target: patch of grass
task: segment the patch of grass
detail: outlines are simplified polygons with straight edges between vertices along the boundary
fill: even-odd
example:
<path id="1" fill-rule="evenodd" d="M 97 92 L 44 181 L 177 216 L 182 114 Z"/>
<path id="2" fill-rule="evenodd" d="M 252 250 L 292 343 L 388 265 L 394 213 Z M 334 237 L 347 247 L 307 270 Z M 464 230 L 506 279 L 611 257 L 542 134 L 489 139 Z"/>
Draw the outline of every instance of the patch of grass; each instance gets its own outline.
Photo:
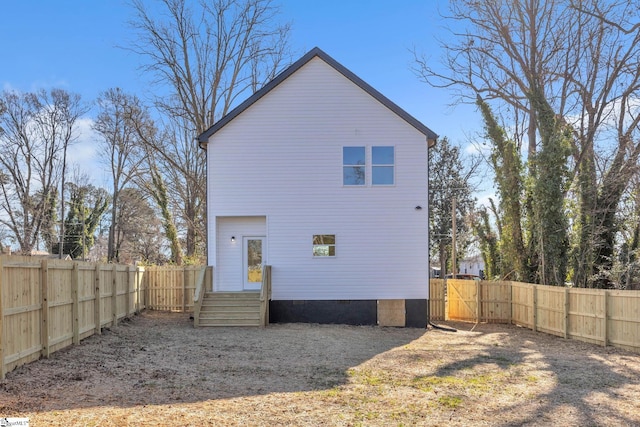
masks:
<path id="1" fill-rule="evenodd" d="M 484 392 L 490 389 L 491 385 L 495 384 L 498 379 L 497 375 L 484 375 L 458 377 L 454 376 L 445 376 L 441 377 L 437 376 L 426 376 L 416 377 L 412 380 L 411 385 L 412 387 L 425 392 L 429 392 L 439 387 L 459 388 L 474 392 Z"/>
<path id="2" fill-rule="evenodd" d="M 347 371 L 347 376 L 350 377 L 353 384 L 357 384 L 375 387 L 379 387 L 387 385 L 399 385 L 399 381 L 388 373 L 382 371 L 364 370 L 366 369 L 354 370 L 351 369 Z"/>
<path id="3" fill-rule="evenodd" d="M 452 377 L 447 377 L 425 376 L 421 376 L 419 377 L 415 377 L 412 381 L 412 386 L 417 389 L 422 391 L 427 392 L 433 391 L 434 387 L 442 385 L 451 382 Z"/>
<path id="4" fill-rule="evenodd" d="M 327 397 L 333 397 L 331 398 L 338 397 L 341 393 L 341 389 L 338 387 L 334 387 L 332 388 L 324 391 L 323 394 Z"/>
<path id="5" fill-rule="evenodd" d="M 438 403 L 441 405 L 450 409 L 455 409 L 461 405 L 462 403 L 462 398 L 461 398 L 457 396 L 442 396 L 437 399 Z"/>
<path id="6" fill-rule="evenodd" d="M 385 380 L 381 377 L 373 373 L 374 372 L 366 371 L 368 372 L 363 372 L 363 375 L 359 378 L 361 383 L 371 386 L 378 386 L 383 384 Z"/>
<path id="7" fill-rule="evenodd" d="M 356 410 L 355 415 L 354 413 L 355 418 L 363 420 L 371 420 L 376 419 L 380 417 L 379 413 L 375 411 L 364 411 Z"/>

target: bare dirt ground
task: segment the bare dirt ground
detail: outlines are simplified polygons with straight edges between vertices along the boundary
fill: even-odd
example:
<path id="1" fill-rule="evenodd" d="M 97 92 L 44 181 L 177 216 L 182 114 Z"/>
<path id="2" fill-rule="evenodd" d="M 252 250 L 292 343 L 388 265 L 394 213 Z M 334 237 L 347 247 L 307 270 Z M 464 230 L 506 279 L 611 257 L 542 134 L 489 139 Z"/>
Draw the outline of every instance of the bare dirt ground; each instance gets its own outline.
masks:
<path id="1" fill-rule="evenodd" d="M 31 426 L 142 426 L 146 425 L 215 426 L 381 426 L 438 425 L 445 426 L 596 425 L 609 426 L 640 425 L 640 355 L 562 339 L 516 327 L 497 325 L 448 324 L 459 329 L 457 333 L 436 330 L 294 324 L 272 325 L 265 329 L 239 328 L 194 329 L 187 314 L 147 312 L 74 346 L 11 372 L 0 384 L 0 417 L 29 417 Z"/>

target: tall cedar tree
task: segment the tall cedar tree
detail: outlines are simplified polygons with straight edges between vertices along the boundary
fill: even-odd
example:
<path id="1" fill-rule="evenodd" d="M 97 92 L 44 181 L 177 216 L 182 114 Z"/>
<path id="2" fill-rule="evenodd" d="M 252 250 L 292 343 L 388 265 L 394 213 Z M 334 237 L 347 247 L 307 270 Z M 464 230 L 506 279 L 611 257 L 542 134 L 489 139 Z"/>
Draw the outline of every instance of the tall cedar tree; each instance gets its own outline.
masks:
<path id="1" fill-rule="evenodd" d="M 463 254 L 465 249 L 470 243 L 469 223 L 466 219 L 474 208 L 475 200 L 472 196 L 472 190 L 470 181 L 476 169 L 476 164 L 465 165 L 458 147 L 451 145 L 448 138 L 444 137 L 429 150 L 429 210 L 430 254 L 437 255 L 442 269 L 451 264 L 452 242 L 452 221 L 453 199 L 456 199 L 456 227 L 458 253 Z"/>

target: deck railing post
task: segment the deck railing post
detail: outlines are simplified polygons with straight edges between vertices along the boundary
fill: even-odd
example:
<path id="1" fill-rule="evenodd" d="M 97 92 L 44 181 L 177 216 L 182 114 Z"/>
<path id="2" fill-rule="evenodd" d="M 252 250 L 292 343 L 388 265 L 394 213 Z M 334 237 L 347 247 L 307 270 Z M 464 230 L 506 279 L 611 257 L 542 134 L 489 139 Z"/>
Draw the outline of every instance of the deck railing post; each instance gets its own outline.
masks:
<path id="1" fill-rule="evenodd" d="M 271 266 L 265 265 L 262 272 L 262 279 L 260 297 L 260 323 L 261 327 L 266 327 L 269 322 L 269 302 L 271 298 Z"/>

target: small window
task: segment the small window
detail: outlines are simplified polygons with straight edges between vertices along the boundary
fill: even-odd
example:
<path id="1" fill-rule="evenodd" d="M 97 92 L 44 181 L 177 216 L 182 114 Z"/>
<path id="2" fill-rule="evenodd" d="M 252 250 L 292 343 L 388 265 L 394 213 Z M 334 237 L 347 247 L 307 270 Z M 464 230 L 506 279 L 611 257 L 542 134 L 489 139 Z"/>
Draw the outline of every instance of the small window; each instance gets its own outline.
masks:
<path id="1" fill-rule="evenodd" d="M 343 185 L 351 185 L 360 186 L 365 185 L 365 147 L 343 147 Z"/>
<path id="2" fill-rule="evenodd" d="M 313 257 L 335 257 L 335 246 L 336 242 L 335 235 L 313 235 Z"/>
<path id="3" fill-rule="evenodd" d="M 393 185 L 394 183 L 394 146 L 374 146 L 372 149 L 372 185 Z"/>

